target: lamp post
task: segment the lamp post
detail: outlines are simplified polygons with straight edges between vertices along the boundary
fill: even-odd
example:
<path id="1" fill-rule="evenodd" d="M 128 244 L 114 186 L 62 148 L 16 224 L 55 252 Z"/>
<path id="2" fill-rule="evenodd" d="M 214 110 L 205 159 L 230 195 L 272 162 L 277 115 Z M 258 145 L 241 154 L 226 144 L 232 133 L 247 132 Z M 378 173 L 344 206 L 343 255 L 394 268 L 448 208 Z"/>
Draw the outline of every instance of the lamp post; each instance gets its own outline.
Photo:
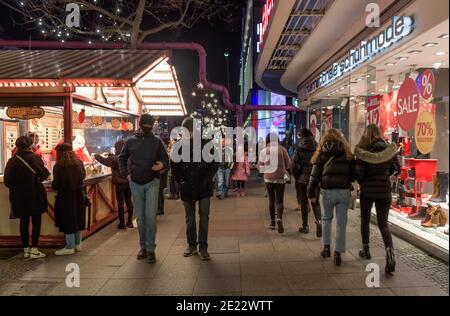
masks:
<path id="1" fill-rule="evenodd" d="M 229 52 L 225 52 L 224 55 L 224 56 L 226 60 L 227 73 L 227 77 L 228 91 L 230 91 L 230 78 L 229 61 L 229 56 L 230 56 Z"/>

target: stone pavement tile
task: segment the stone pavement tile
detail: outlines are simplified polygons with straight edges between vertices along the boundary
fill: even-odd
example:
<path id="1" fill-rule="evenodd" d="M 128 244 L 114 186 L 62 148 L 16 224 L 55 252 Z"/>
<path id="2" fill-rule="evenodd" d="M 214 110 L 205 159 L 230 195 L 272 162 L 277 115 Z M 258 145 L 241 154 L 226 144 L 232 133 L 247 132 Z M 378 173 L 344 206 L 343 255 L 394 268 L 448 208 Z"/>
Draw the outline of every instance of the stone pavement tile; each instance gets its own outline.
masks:
<path id="1" fill-rule="evenodd" d="M 155 242 L 158 248 L 161 247 L 170 247 L 174 245 L 174 243 L 177 238 L 157 238 Z"/>
<path id="2" fill-rule="evenodd" d="M 78 254 L 71 256 L 64 256 L 58 257 L 50 255 L 43 260 L 41 264 L 36 267 L 36 269 L 27 272 L 19 278 L 22 280 L 35 280 L 39 278 L 64 278 L 67 274 L 65 270 L 68 263 L 75 263 L 81 266 L 83 264 L 92 258 L 88 256 L 81 256 Z"/>
<path id="3" fill-rule="evenodd" d="M 101 266 L 110 267 L 119 267 L 123 265 L 130 257 L 130 255 L 98 255 L 91 257 L 88 261 L 82 264 L 81 267 L 86 267 L 84 266 L 91 267 Z"/>
<path id="4" fill-rule="evenodd" d="M 182 256 L 182 255 L 187 247 L 187 245 L 179 245 L 175 246 L 171 246 L 168 252 L 168 255 L 175 255 L 179 257 Z"/>
<path id="5" fill-rule="evenodd" d="M 215 229 L 209 231 L 208 237 L 236 237 L 238 236 L 238 232 L 235 230 L 223 230 Z M 181 233 L 180 233 L 179 237 L 185 237 L 185 232 Z"/>
<path id="6" fill-rule="evenodd" d="M 289 262 L 296 261 L 294 262 L 303 261 L 317 261 L 318 257 L 313 252 L 308 249 L 304 250 L 286 251 L 279 251 L 275 252 L 275 256 L 277 261 L 282 262 Z"/>
<path id="7" fill-rule="evenodd" d="M 228 264 L 240 263 L 240 254 L 238 253 L 226 253 L 224 254 L 212 254 L 211 256 L 211 260 L 203 261 L 201 261 L 201 264 L 204 265 L 226 264 Z"/>
<path id="8" fill-rule="evenodd" d="M 143 295 L 149 284 L 149 280 L 143 279 L 115 279 L 113 280 L 108 280 L 99 291 L 98 291 L 96 295 L 105 296 L 139 296 Z"/>
<path id="9" fill-rule="evenodd" d="M 212 265 L 201 265 L 198 277 L 201 278 L 209 278 L 230 277 L 237 277 L 241 275 L 241 266 L 238 264 L 216 264 Z"/>
<path id="10" fill-rule="evenodd" d="M 259 291 L 264 292 L 285 292 L 290 291 L 289 286 L 285 278 L 281 273 L 277 275 L 256 276 L 246 275 L 242 275 L 242 289 L 243 293 Z"/>
<path id="11" fill-rule="evenodd" d="M 165 279 L 174 279 L 187 277 L 192 278 L 197 278 L 199 274 L 200 269 L 200 265 L 190 265 L 168 264 L 163 264 L 158 271 L 154 274 L 154 278 Z"/>
<path id="12" fill-rule="evenodd" d="M 241 265 L 241 271 L 243 276 L 273 276 L 280 275 L 282 270 L 280 264 L 276 262 L 272 262 L 274 263 L 251 263 L 247 264 L 243 263 Z"/>
<path id="13" fill-rule="evenodd" d="M 250 236 L 239 236 L 239 243 L 240 245 L 244 244 L 248 244 L 259 245 L 265 243 L 271 243 L 272 241 L 268 234 L 260 234 L 256 235 L 257 234 Z"/>
<path id="14" fill-rule="evenodd" d="M 212 254 L 217 253 L 238 253 L 239 251 L 239 245 L 237 241 L 235 242 L 230 242 L 214 243 L 210 243 L 208 247 L 208 251 Z"/>
<path id="15" fill-rule="evenodd" d="M 298 296 L 315 296 L 319 297 L 328 296 L 342 296 L 345 294 L 340 290 L 336 289 L 330 290 L 318 290 L 311 289 L 307 290 L 297 290 L 293 291 L 293 295 Z"/>
<path id="16" fill-rule="evenodd" d="M 160 264 L 151 264 L 146 260 L 138 260 L 134 257 L 131 257 L 128 261 L 115 272 L 111 278 L 114 279 L 142 279 L 153 278 L 162 265 Z"/>
<path id="17" fill-rule="evenodd" d="M 289 285 L 290 289 L 295 290 L 334 290 L 338 289 L 338 286 L 334 280 L 325 274 L 312 274 L 310 275 L 299 275 L 286 277 Z"/>
<path id="18" fill-rule="evenodd" d="M 411 267 L 401 261 L 401 258 L 396 258 L 396 271 L 399 272 L 410 272 L 417 271 L 412 267 Z M 386 260 L 385 258 L 379 259 L 373 259 L 369 260 L 359 260 L 364 266 L 365 267 L 366 266 L 370 263 L 376 263 L 380 267 L 380 271 L 384 271 L 384 269 L 386 264 Z"/>
<path id="19" fill-rule="evenodd" d="M 56 280 L 51 281 L 47 281 L 19 282 L 6 282 L 0 285 L 0 296 L 38 296 L 45 295 L 49 290 L 55 286 L 59 282 Z"/>
<path id="20" fill-rule="evenodd" d="M 342 290 L 345 296 L 395 296 L 394 292 L 391 290 L 387 288 L 372 288 L 370 289 L 360 289 L 346 290 Z"/>
<path id="21" fill-rule="evenodd" d="M 91 265 L 88 265 L 84 266 L 80 266 L 80 274 L 81 278 L 92 279 L 97 279 L 104 278 L 108 279 L 112 277 L 117 271 L 120 267 L 118 266 L 111 266 Z"/>
<path id="22" fill-rule="evenodd" d="M 275 252 L 271 252 L 267 251 L 268 252 L 244 252 L 246 253 L 241 252 L 240 255 L 240 262 L 243 263 L 262 263 L 275 262 L 277 261 L 277 257 L 275 256 Z"/>
<path id="23" fill-rule="evenodd" d="M 343 290 L 362 289 L 367 289 L 366 280 L 368 273 L 366 272 L 361 272 L 359 273 L 349 273 L 333 274 L 329 274 L 329 277 L 335 281 L 339 288 Z M 380 287 L 384 288 L 387 286 L 380 280 Z"/>
<path id="24" fill-rule="evenodd" d="M 121 243 L 122 244 L 118 244 L 106 247 L 102 247 L 96 254 L 102 256 L 106 255 L 117 256 L 128 256 L 137 254 L 140 248 L 138 244 L 136 243 L 129 243 L 125 244 Z"/>
<path id="25" fill-rule="evenodd" d="M 197 279 L 189 274 L 184 275 L 176 278 L 172 277 L 166 277 L 160 278 L 150 279 L 147 288 L 144 292 L 144 295 L 192 295 L 194 290 Z"/>
<path id="26" fill-rule="evenodd" d="M 265 229 L 255 229 L 249 230 L 251 229 L 246 229 L 244 230 L 237 230 L 237 236 L 242 237 L 253 237 L 257 236 L 264 237 L 268 234 L 267 233 Z"/>
<path id="27" fill-rule="evenodd" d="M 280 262 L 282 272 L 287 278 L 294 275 L 313 274 L 325 274 L 325 270 L 323 266 L 321 261 L 301 261 L 297 262 Z"/>
<path id="28" fill-rule="evenodd" d="M 190 257 L 185 257 L 184 258 L 183 253 L 186 247 L 184 247 L 182 251 L 178 252 L 175 254 L 170 254 L 165 257 L 164 260 L 161 260 L 162 264 L 167 265 L 165 264 L 176 265 L 199 265 L 201 264 L 201 260 L 199 256 L 198 255 L 194 255 Z"/>
<path id="29" fill-rule="evenodd" d="M 288 296 L 295 296 L 295 295 L 292 291 L 288 291 L 284 290 L 285 291 L 246 291 L 242 293 L 243 296 L 258 297 L 269 297 Z"/>
<path id="30" fill-rule="evenodd" d="M 412 287 L 394 288 L 389 289 L 398 296 L 448 296 L 449 294 L 440 288 L 436 286 L 431 286 L 433 287 Z"/>
<path id="31" fill-rule="evenodd" d="M 216 297 L 220 296 L 229 297 L 238 297 L 242 296 L 242 292 L 235 292 L 227 293 L 221 292 L 219 293 L 198 293 L 194 294 L 195 296 L 200 297 L 211 297 L 209 296 Z"/>
<path id="32" fill-rule="evenodd" d="M 228 277 L 210 278 L 200 278 L 198 279 L 194 289 L 194 295 L 205 293 L 224 293 L 237 292 L 241 292 L 242 288 L 241 279 L 240 277 L 236 277 L 226 276 Z"/>
<path id="33" fill-rule="evenodd" d="M 372 258 L 373 259 L 384 259 L 386 256 L 386 250 L 380 247 L 371 247 L 370 250 Z M 361 247 L 356 247 L 358 248 L 348 248 L 348 250 L 355 258 L 359 259 L 359 252 L 361 249 Z"/>
<path id="34" fill-rule="evenodd" d="M 53 296 L 90 296 L 95 295 L 108 280 L 109 279 L 103 278 L 94 278 L 88 279 L 80 278 L 80 287 L 75 287 L 71 288 L 67 287 L 64 281 L 60 283 L 50 291 L 46 294 Z"/>
<path id="35" fill-rule="evenodd" d="M 342 265 L 339 267 L 335 266 L 333 260 L 323 260 L 321 261 L 322 265 L 327 273 L 334 273 L 332 274 L 339 273 L 355 273 L 364 272 L 365 270 L 366 265 L 357 260 L 351 260 L 353 259 L 348 260 L 347 258 L 343 257 Z"/>
<path id="36" fill-rule="evenodd" d="M 265 252 L 270 251 L 268 252 L 273 252 L 274 250 L 273 244 L 271 242 L 255 243 L 246 243 L 240 242 L 239 245 L 239 249 L 241 253 L 247 253 L 245 252 L 252 253 L 258 253 Z"/>
<path id="37" fill-rule="evenodd" d="M 437 286 L 434 282 L 427 279 L 416 271 L 396 272 L 392 275 L 388 275 L 384 274 L 384 266 L 381 271 L 382 273 L 381 278 L 381 282 L 390 288 L 411 287 L 422 287 Z"/>

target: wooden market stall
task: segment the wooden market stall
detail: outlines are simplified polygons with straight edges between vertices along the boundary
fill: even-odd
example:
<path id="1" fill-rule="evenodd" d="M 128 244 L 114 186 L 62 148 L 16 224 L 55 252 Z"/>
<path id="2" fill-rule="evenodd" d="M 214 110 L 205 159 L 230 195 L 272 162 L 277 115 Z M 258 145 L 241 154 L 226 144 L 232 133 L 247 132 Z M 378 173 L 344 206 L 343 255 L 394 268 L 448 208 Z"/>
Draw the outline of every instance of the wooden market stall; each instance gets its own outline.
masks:
<path id="1" fill-rule="evenodd" d="M 48 169 L 52 173 L 55 157 L 54 149 L 60 141 L 70 142 L 85 164 L 87 177 L 85 181 L 92 204 L 91 214 L 89 220 L 90 228 L 82 234 L 86 237 L 99 230 L 117 218 L 117 205 L 114 194 L 114 188 L 109 169 L 101 166 L 90 158 L 93 153 L 109 153 L 117 140 L 128 137 L 135 132 L 138 117 L 144 108 L 154 116 L 184 116 L 186 112 L 174 67 L 170 65 L 167 53 L 159 51 L 115 50 L 6 50 L 0 52 L 0 246 L 16 247 L 21 246 L 18 220 L 10 218 L 10 206 L 7 188 L 3 185 L 3 171 L 7 161 L 11 158 L 15 140 L 19 136 L 31 131 L 39 135 L 43 159 Z M 55 226 L 53 207 L 56 193 L 51 190 L 51 179 L 44 183 L 48 191 L 49 209 L 43 217 L 40 246 L 58 246 L 64 244 L 64 237 Z"/>

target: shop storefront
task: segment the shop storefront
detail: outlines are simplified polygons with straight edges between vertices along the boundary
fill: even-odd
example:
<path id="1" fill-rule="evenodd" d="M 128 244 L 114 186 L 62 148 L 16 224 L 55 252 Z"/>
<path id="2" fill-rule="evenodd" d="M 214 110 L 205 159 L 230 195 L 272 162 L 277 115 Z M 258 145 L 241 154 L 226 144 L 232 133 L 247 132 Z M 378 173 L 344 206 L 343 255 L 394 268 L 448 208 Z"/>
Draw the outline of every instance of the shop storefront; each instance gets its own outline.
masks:
<path id="1" fill-rule="evenodd" d="M 35 132 L 39 137 L 39 149 L 46 166 L 51 173 L 55 162 L 55 147 L 59 142 L 71 142 L 78 157 L 84 162 L 87 175 L 85 183 L 92 205 L 91 209 L 87 211 L 88 228 L 83 234 L 85 238 L 117 218 L 117 205 L 110 170 L 93 160 L 93 154 L 113 154 L 115 142 L 133 135 L 136 129 L 138 116 L 144 110 L 158 116 L 180 116 L 186 114 L 181 94 L 173 67 L 169 66 L 165 53 L 137 51 L 63 51 L 4 51 L 0 53 L 0 217 L 6 220 L 10 217 L 8 190 L 3 184 L 3 171 L 8 160 L 12 157 L 16 138 L 29 132 Z M 53 209 L 56 193 L 51 190 L 51 177 L 44 184 L 48 192 L 49 210 L 43 217 L 41 235 L 41 246 L 56 246 L 64 244 L 64 237 L 55 226 Z M 0 221 L 0 246 L 21 246 L 18 219 Z"/>
<path id="2" fill-rule="evenodd" d="M 448 196 L 449 148 L 449 57 L 449 24 L 448 15 L 440 20 L 438 15 L 432 13 L 438 10 L 448 10 L 448 3 L 436 2 L 437 7 L 430 8 L 426 1 L 417 0 L 384 18 L 384 23 L 369 33 L 367 29 L 354 39 L 351 47 L 335 54 L 336 58 L 321 67 L 298 87 L 299 99 L 307 101 L 309 127 L 318 138 L 329 128 L 341 129 L 354 149 L 367 125 L 376 124 L 382 128 L 386 141 L 398 143 L 402 168 L 398 179 L 393 180 L 393 201 L 389 219 L 393 231 L 435 255 L 448 261 L 449 240 L 448 236 L 449 200 Z"/>

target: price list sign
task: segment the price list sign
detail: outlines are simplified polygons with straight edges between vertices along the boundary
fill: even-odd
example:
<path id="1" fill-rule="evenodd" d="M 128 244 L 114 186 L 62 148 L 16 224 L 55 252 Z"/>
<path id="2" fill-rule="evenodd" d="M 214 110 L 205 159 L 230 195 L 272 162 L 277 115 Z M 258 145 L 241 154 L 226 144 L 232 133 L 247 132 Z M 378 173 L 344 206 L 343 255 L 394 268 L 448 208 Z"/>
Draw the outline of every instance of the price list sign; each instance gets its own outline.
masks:
<path id="1" fill-rule="evenodd" d="M 372 96 L 374 97 L 369 97 L 367 101 L 368 106 L 367 107 L 367 125 L 371 125 L 372 124 L 376 125 L 380 127 L 381 125 L 380 113 L 381 105 L 381 96 Z"/>

